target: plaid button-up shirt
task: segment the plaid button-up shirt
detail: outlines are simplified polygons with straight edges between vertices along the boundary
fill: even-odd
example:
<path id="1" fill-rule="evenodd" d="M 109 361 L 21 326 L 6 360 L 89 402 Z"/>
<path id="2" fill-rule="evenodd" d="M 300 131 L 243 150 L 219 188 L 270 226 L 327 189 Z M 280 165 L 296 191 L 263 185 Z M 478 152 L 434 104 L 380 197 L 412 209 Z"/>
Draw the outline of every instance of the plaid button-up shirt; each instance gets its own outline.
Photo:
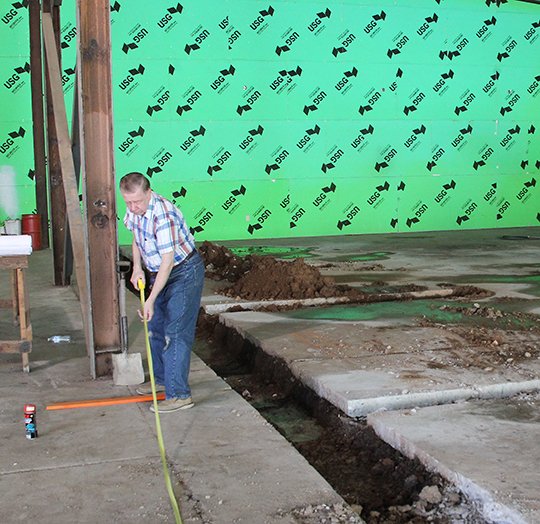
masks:
<path id="1" fill-rule="evenodd" d="M 133 232 L 135 241 L 139 249 L 144 265 L 151 272 L 157 272 L 161 264 L 163 254 L 174 251 L 174 262 L 175 266 L 184 260 L 195 248 L 194 239 L 181 212 L 176 206 L 166 199 L 152 191 L 151 199 L 146 213 L 142 217 L 127 210 L 124 219 L 125 226 Z"/>

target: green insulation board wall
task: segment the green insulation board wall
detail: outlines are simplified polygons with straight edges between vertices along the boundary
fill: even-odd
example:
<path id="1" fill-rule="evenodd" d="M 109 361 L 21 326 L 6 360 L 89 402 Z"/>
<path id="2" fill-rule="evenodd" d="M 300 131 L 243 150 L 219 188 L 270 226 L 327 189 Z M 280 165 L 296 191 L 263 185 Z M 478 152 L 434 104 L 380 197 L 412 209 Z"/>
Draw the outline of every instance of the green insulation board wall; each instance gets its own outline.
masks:
<path id="1" fill-rule="evenodd" d="M 367 0 L 343 2 L 283 1 L 176 1 L 119 0 L 111 2 L 116 177 L 135 170 L 148 174 L 155 189 L 180 205 L 198 240 L 210 240 L 489 228 L 540 225 L 540 6 L 515 0 Z M 2 177 L 13 177 L 20 212 L 34 209 L 31 121 L 28 66 L 27 9 L 18 3 L 4 4 L 0 36 L 0 65 L 4 77 L 0 128 Z M 72 106 L 76 40 L 75 2 L 64 0 L 62 10 L 63 81 L 68 109 Z M 130 241 L 125 231 L 119 227 L 122 244 Z M 119 198 L 119 216 L 125 209 Z"/>

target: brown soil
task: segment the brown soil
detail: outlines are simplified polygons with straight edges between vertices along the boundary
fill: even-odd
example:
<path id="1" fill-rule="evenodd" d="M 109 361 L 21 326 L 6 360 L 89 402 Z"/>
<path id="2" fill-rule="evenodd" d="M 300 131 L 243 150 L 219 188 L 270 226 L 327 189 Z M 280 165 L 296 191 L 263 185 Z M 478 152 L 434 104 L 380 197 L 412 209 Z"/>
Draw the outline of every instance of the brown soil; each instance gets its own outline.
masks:
<path id="1" fill-rule="evenodd" d="M 368 524 L 424 524 L 428 522 L 439 524 L 450 524 L 456 522 L 483 522 L 474 509 L 457 491 L 437 475 L 430 473 L 416 460 L 410 460 L 379 439 L 365 421 L 345 417 L 337 409 L 315 395 L 293 377 L 288 369 L 277 360 L 265 354 L 235 331 L 227 328 L 214 317 L 201 315 L 199 319 L 199 339 L 195 349 L 199 356 L 260 412 L 276 429 L 285 436 Z M 359 522 L 342 508 L 314 506 L 295 510 L 296 521 L 303 524 L 314 524 L 322 522 Z M 425 487 L 441 495 L 436 503 L 422 495 Z"/>
<path id="2" fill-rule="evenodd" d="M 475 349 L 467 354 L 458 351 L 454 352 L 454 361 L 450 364 L 456 367 L 477 367 L 491 372 L 498 366 L 505 366 L 509 367 L 519 363 L 540 358 L 540 318 L 536 315 L 518 311 L 504 311 L 496 308 L 477 304 L 471 306 L 449 305 L 441 306 L 441 310 L 457 312 L 467 317 L 479 317 L 474 326 L 459 324 L 445 324 L 435 323 L 427 319 L 420 320 L 419 325 L 435 325 L 439 328 L 457 334 L 468 342 Z"/>
<path id="3" fill-rule="evenodd" d="M 279 260 L 271 256 L 249 255 L 242 257 L 236 255 L 226 248 L 206 241 L 198 248 L 206 264 L 206 276 L 211 279 L 231 282 L 231 285 L 219 290 L 220 293 L 234 298 L 249 300 L 277 300 L 346 297 L 352 302 L 363 303 L 398 299 L 405 300 L 410 299 L 406 293 L 425 290 L 425 287 L 414 284 L 390 285 L 382 281 L 376 281 L 362 288 L 336 284 L 333 278 L 321 275 L 319 268 L 308 264 L 302 259 L 291 261 Z M 439 285 L 442 289 L 450 287 L 454 289 L 452 296 L 458 297 L 483 298 L 493 293 L 471 286 L 454 286 L 444 283 Z"/>
<path id="4" fill-rule="evenodd" d="M 224 295 L 250 300 L 270 300 L 322 298 L 341 296 L 358 296 L 363 295 L 348 286 L 336 285 L 331 278 L 322 276 L 318 269 L 305 263 L 303 259 L 297 259 L 291 262 L 278 260 L 271 256 L 251 255 L 244 257 L 239 257 L 235 255 L 226 248 L 206 242 L 199 249 L 207 266 L 207 275 L 211 278 L 231 281 L 232 285 L 219 291 Z"/>

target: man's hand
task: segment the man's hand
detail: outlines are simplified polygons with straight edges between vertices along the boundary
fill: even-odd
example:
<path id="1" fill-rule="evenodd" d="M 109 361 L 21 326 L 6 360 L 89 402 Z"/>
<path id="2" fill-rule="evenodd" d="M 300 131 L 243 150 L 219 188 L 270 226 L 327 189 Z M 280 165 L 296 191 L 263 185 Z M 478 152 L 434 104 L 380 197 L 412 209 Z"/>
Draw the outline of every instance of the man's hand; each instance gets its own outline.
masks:
<path id="1" fill-rule="evenodd" d="M 150 298 L 145 301 L 144 305 L 144 309 L 141 313 L 141 310 L 138 310 L 138 314 L 142 321 L 143 320 L 149 321 L 152 319 L 154 312 L 154 301 Z"/>
<path id="2" fill-rule="evenodd" d="M 141 279 L 144 285 L 145 283 L 145 274 L 142 268 L 135 268 L 134 266 L 130 280 L 131 283 L 136 290 L 139 290 L 138 280 Z"/>

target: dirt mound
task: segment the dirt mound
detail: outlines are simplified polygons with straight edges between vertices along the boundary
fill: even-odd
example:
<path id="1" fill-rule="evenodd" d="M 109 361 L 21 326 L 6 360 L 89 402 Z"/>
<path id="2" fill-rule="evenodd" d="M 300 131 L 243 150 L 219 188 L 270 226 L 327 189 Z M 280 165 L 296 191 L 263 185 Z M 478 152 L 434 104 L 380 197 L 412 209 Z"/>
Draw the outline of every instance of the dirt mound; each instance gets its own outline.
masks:
<path id="1" fill-rule="evenodd" d="M 219 292 L 232 297 L 238 297 L 249 300 L 273 300 L 323 298 L 342 296 L 361 296 L 362 294 L 346 285 L 336 285 L 333 279 L 321 275 L 318 269 L 305 263 L 303 259 L 297 259 L 292 262 L 278 260 L 271 256 L 249 255 L 242 257 L 237 256 L 228 249 L 205 241 L 199 249 L 205 261 L 207 277 L 219 280 L 227 280 L 233 284 Z"/>
<path id="2" fill-rule="evenodd" d="M 325 298 L 347 295 L 351 290 L 348 286 L 337 286 L 331 278 L 322 276 L 317 269 L 305 263 L 302 259 L 298 259 L 293 262 L 286 262 L 263 256 L 252 256 L 252 268 L 231 286 L 224 291 L 228 295 L 234 297 L 238 296 L 250 300 L 258 300 L 263 299 L 272 300 L 317 298 L 321 297 Z"/>
<path id="3" fill-rule="evenodd" d="M 371 284 L 358 288 L 343 284 L 338 284 L 330 277 L 322 276 L 318 267 L 308 264 L 301 258 L 291 261 L 278 260 L 272 256 L 253 255 L 241 256 L 236 255 L 228 248 L 206 241 L 198 248 L 206 264 L 206 276 L 215 280 L 232 282 L 230 286 L 219 290 L 221 294 L 246 300 L 297 300 L 317 298 L 346 297 L 352 302 L 359 303 L 377 302 L 391 300 L 409 300 L 415 298 L 411 292 L 426 290 L 425 286 L 410 284 L 392 285 L 382 281 L 375 281 Z M 483 298 L 493 293 L 471 286 L 455 286 L 442 282 L 441 288 L 453 288 L 452 297 L 466 297 Z M 435 290 L 434 297 L 438 296 Z"/>
<path id="4" fill-rule="evenodd" d="M 227 280 L 231 282 L 236 282 L 239 278 L 250 270 L 252 266 L 252 256 L 241 257 L 236 255 L 226 248 L 206 241 L 204 241 L 202 245 L 197 249 L 203 258 L 206 268 L 206 277 L 216 280 Z"/>

